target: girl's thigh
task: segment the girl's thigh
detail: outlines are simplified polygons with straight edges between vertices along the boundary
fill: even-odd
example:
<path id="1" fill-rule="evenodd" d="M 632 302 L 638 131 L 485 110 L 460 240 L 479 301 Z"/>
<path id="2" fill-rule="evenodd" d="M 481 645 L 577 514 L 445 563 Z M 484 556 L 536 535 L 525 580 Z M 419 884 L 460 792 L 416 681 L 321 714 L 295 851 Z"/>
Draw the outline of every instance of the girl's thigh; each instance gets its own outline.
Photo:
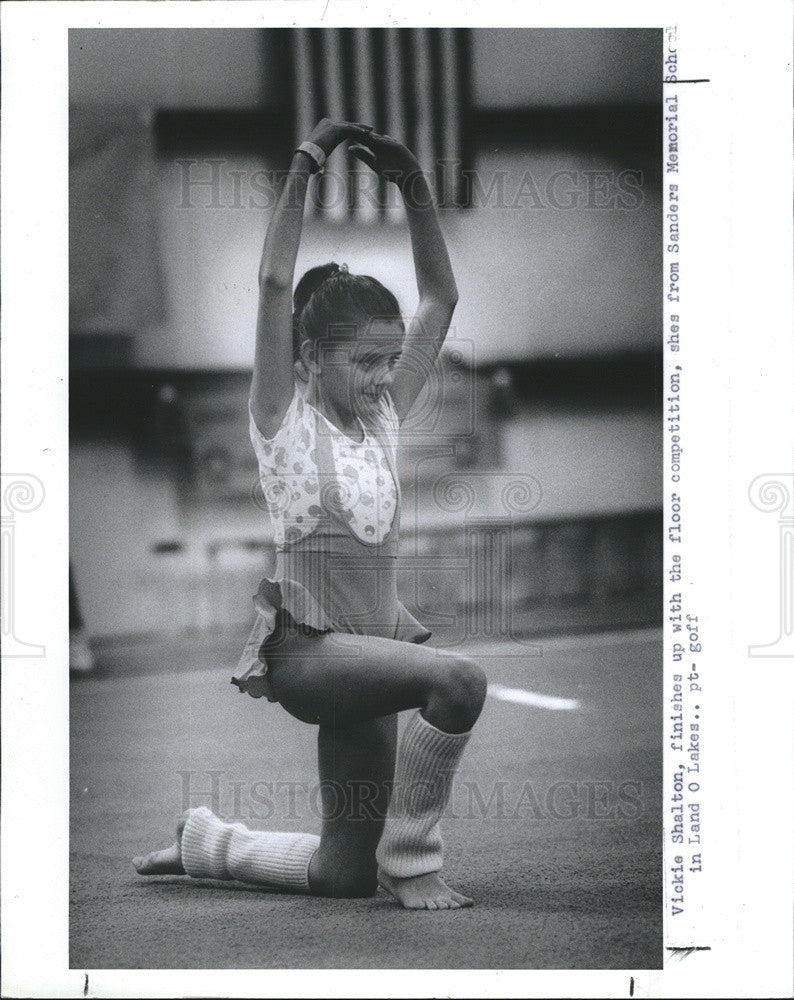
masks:
<path id="1" fill-rule="evenodd" d="M 267 650 L 268 676 L 275 696 L 285 709 L 300 720 L 327 726 L 344 727 L 381 716 L 424 706 L 444 671 L 456 658 L 429 647 L 372 636 L 341 633 L 327 633 L 319 636 L 288 636 L 276 648 Z"/>

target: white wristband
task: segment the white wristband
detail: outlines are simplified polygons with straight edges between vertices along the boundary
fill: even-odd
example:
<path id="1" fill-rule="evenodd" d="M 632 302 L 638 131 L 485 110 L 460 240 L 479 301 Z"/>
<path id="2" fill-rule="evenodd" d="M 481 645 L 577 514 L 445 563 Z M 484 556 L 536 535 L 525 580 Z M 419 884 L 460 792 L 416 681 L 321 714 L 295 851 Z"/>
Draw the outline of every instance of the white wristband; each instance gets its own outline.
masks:
<path id="1" fill-rule="evenodd" d="M 326 156 L 323 150 L 317 145 L 309 141 L 304 141 L 298 146 L 296 151 L 301 151 L 305 153 L 314 161 L 317 169 L 312 172 L 321 173 L 324 171 Z"/>

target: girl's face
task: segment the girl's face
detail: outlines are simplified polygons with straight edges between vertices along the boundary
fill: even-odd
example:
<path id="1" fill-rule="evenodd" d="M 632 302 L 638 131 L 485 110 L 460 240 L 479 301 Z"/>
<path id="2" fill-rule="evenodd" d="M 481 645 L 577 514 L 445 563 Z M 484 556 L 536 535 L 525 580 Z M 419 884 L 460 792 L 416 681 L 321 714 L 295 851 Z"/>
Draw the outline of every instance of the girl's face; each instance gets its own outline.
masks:
<path id="1" fill-rule="evenodd" d="M 363 322 L 358 326 L 356 339 L 329 338 L 327 342 L 317 344 L 316 357 L 316 373 L 324 399 L 331 403 L 340 414 L 360 416 L 364 419 L 377 410 L 382 395 L 391 386 L 394 367 L 401 354 L 404 335 L 402 323 L 398 320 L 377 320 Z"/>

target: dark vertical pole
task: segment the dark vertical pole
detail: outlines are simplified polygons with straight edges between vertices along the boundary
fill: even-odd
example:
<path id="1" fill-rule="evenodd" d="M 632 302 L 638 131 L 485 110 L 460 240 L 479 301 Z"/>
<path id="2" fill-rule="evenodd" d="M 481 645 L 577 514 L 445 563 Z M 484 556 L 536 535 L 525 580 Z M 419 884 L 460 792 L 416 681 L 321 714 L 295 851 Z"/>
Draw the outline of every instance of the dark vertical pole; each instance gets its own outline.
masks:
<path id="1" fill-rule="evenodd" d="M 297 143 L 297 101 L 293 41 L 291 37 L 294 29 L 260 29 L 260 73 L 259 102 L 261 110 L 267 113 L 268 120 L 277 122 L 274 132 L 266 133 L 266 127 L 263 121 L 260 150 L 270 152 L 279 164 L 283 165 L 287 163 L 292 150 Z M 277 115 L 272 114 L 274 110 L 279 111 Z"/>
<path id="2" fill-rule="evenodd" d="M 455 30 L 455 39 L 457 87 L 459 105 L 460 137 L 460 145 L 461 171 L 471 169 L 472 163 L 472 147 L 469 124 L 471 105 L 471 75 L 473 70 L 471 29 L 461 28 Z M 455 191 L 452 195 L 454 204 L 460 207 L 469 207 L 469 199 L 459 173 L 455 180 Z"/>
<path id="3" fill-rule="evenodd" d="M 402 69 L 402 99 L 405 116 L 405 135 L 397 138 L 402 139 L 410 149 L 414 149 L 416 141 L 417 112 L 413 84 L 414 60 L 414 34 L 413 29 L 398 29 L 400 58 Z"/>
<path id="4" fill-rule="evenodd" d="M 385 31 L 390 29 L 375 28 L 370 30 L 370 42 L 374 68 L 373 77 L 375 85 L 374 103 L 376 111 L 376 117 L 373 123 L 377 132 L 382 133 L 386 130 L 387 116 L 387 99 L 386 90 L 387 84 L 385 72 Z M 378 183 L 378 200 L 379 216 L 381 220 L 385 217 L 385 210 L 387 183 L 381 176 Z"/>
<path id="5" fill-rule="evenodd" d="M 443 144 L 442 134 L 444 117 L 447 113 L 443 97 L 444 93 L 442 77 L 440 32 L 439 28 L 431 28 L 428 33 L 430 56 L 432 103 L 432 141 L 435 196 L 440 207 L 446 205 L 445 182 L 445 170 L 440 167 L 438 161 L 442 154 Z"/>
<path id="6" fill-rule="evenodd" d="M 340 29 L 340 48 L 342 59 L 341 70 L 345 120 L 354 121 L 358 120 L 359 111 L 356 105 L 355 56 L 355 30 L 350 28 Z M 346 149 L 347 195 L 347 214 L 350 219 L 355 218 L 358 194 L 357 185 L 353 179 L 354 156 Z"/>

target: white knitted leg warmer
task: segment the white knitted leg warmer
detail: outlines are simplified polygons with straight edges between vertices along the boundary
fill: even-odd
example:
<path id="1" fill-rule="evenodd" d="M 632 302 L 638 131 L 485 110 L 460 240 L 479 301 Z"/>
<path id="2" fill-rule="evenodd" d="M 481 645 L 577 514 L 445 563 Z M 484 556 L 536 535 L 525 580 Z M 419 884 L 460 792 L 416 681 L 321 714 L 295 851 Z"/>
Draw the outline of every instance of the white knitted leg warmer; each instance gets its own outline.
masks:
<path id="1" fill-rule="evenodd" d="M 204 806 L 190 811 L 184 830 L 181 844 L 182 862 L 187 874 L 196 878 L 235 879 L 305 892 L 310 892 L 308 876 L 309 863 L 320 842 L 320 838 L 313 834 L 257 831 L 250 830 L 240 823 L 226 824 Z"/>
<path id="2" fill-rule="evenodd" d="M 439 821 L 449 799 L 453 777 L 471 733 L 449 734 L 435 728 L 417 712 L 408 723 L 398 750 L 394 789 L 386 817 L 385 826 L 376 854 L 379 866 L 391 877 L 406 878 L 440 870 L 442 866 L 442 842 Z"/>

